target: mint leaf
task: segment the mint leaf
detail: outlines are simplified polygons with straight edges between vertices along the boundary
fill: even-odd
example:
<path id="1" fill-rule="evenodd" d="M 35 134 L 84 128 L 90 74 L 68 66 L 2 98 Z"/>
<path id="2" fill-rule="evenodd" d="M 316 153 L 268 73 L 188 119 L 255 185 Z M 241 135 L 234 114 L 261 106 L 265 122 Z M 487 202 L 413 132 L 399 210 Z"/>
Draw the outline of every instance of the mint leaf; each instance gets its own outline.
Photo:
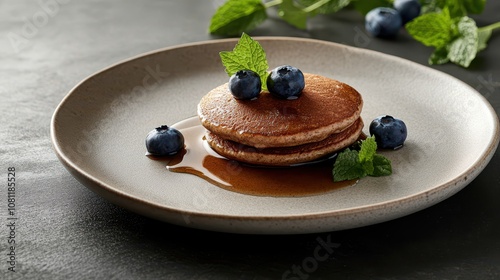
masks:
<path id="1" fill-rule="evenodd" d="M 226 72 L 230 76 L 240 70 L 251 70 L 257 73 L 261 78 L 263 90 L 265 89 L 266 81 L 268 75 L 267 70 L 269 68 L 265 52 L 260 44 L 244 32 L 241 37 L 233 50 L 234 51 L 223 51 L 219 53 Z"/>
<path id="2" fill-rule="evenodd" d="M 267 18 L 266 8 L 265 7 L 260 0 L 229 0 L 218 8 L 214 15 L 212 16 L 209 28 L 209 33 L 220 35 L 230 35 L 228 36 L 238 35 L 245 31 L 252 30 Z"/>
<path id="3" fill-rule="evenodd" d="M 483 12 L 486 2 L 486 0 L 462 0 L 463 5 L 467 12 L 474 14 L 479 14 Z"/>
<path id="4" fill-rule="evenodd" d="M 424 0 L 423 2 L 422 0 L 421 14 L 431 13 L 432 12 L 439 12 L 446 6 L 447 0 Z"/>
<path id="5" fill-rule="evenodd" d="M 448 53 L 448 51 L 446 47 L 442 47 L 444 48 L 439 48 L 434 51 L 431 55 L 429 59 L 429 64 L 444 64 L 448 62 L 449 62 Z"/>
<path id="6" fill-rule="evenodd" d="M 468 13 L 478 14 L 482 12 L 485 6 L 486 0 L 422 0 L 422 13 L 437 12 L 445 8 L 448 8 L 452 17 L 458 17 L 467 16 Z"/>
<path id="7" fill-rule="evenodd" d="M 442 12 L 436 13 L 430 13 L 422 15 L 407 23 L 405 27 L 409 34 L 418 41 L 427 46 L 432 46 L 438 48 L 444 48 L 452 38 L 453 34 L 453 27 L 454 23 L 449 14 L 448 10 L 444 9 Z"/>
<path id="8" fill-rule="evenodd" d="M 427 46 L 431 46 L 436 48 L 429 58 L 429 64 L 443 64 L 448 62 L 452 62 L 465 68 L 469 67 L 471 63 L 475 58 L 478 52 L 486 48 L 488 40 L 491 36 L 493 30 L 500 28 L 500 22 L 489 25 L 484 27 L 478 28 L 474 20 L 467 16 L 461 16 L 469 11 L 479 11 L 484 8 L 484 1 L 456 0 L 431 0 L 432 5 L 445 5 L 441 11 L 424 14 L 405 25 L 408 32 L 413 38 Z M 450 10 L 456 15 L 460 16 L 451 18 L 450 14 Z"/>
<path id="9" fill-rule="evenodd" d="M 288 23 L 300 29 L 306 29 L 306 25 L 308 16 L 308 13 L 303 11 L 300 7 L 296 6 L 294 0 L 283 0 L 283 1 L 279 8 L 278 15 L 284 20 Z"/>
<path id="10" fill-rule="evenodd" d="M 450 11 L 449 12 L 451 18 L 462 17 L 467 15 L 467 11 L 461 0 L 447 0 L 446 3 L 446 5 L 442 8 L 446 8 Z"/>
<path id="11" fill-rule="evenodd" d="M 492 30 L 487 28 L 478 28 L 478 52 L 486 48 L 487 47 L 487 43 L 492 34 Z"/>
<path id="12" fill-rule="evenodd" d="M 467 68 L 476 56 L 477 52 L 485 48 L 487 40 L 488 40 L 491 33 L 486 29 L 480 32 L 476 25 L 474 20 L 468 17 L 460 17 L 456 25 L 452 26 L 452 29 L 456 31 L 458 35 L 454 38 L 444 47 L 438 48 L 434 51 L 429 59 L 429 64 L 443 64 L 449 61 L 461 66 Z"/>
<path id="13" fill-rule="evenodd" d="M 475 57 L 479 48 L 478 43 L 478 29 L 474 20 L 468 17 L 462 17 L 457 25 L 460 36 L 451 42 L 449 46 L 448 57 L 451 61 L 466 68 L 467 68 Z"/>
<path id="14" fill-rule="evenodd" d="M 328 14 L 335 13 L 350 4 L 351 0 L 282 0 L 278 13 L 279 16 L 288 23 L 300 29 L 306 29 L 307 17 L 313 17 L 318 14 Z"/>
<path id="15" fill-rule="evenodd" d="M 361 162 L 368 161 L 372 161 L 374 155 L 375 155 L 377 148 L 377 144 L 374 136 L 370 136 L 372 137 L 367 137 L 366 139 L 361 141 L 361 144 L 359 154 L 359 158 Z"/>
<path id="16" fill-rule="evenodd" d="M 373 158 L 376 152 L 377 146 L 376 142 L 374 137 L 369 137 L 362 141 L 361 142 L 361 148 L 359 152 L 359 161 L 368 175 L 372 175 L 374 171 Z"/>
<path id="17" fill-rule="evenodd" d="M 339 153 L 333 167 L 332 173 L 334 181 L 335 182 L 346 180 L 358 179 L 367 176 L 383 176 L 392 174 L 392 169 L 390 160 L 381 155 L 376 154 L 377 145 L 374 137 L 369 137 L 360 142 L 360 151 L 347 149 Z"/>
<path id="18" fill-rule="evenodd" d="M 352 0 L 297 0 L 297 2 L 304 6 L 304 11 L 308 12 L 314 15 L 317 14 L 329 14 L 334 13 L 349 5 Z"/>
<path id="19" fill-rule="evenodd" d="M 325 5 L 321 7 L 323 8 L 319 9 L 319 11 L 321 14 L 328 14 L 337 12 L 346 7 L 351 3 L 351 0 L 331 0 Z"/>
<path id="20" fill-rule="evenodd" d="M 335 161 L 333 171 L 332 171 L 334 182 L 338 182 L 340 181 L 356 179 L 364 177 L 367 175 L 360 163 L 359 160 L 358 152 L 354 150 L 347 149 L 341 152 L 337 157 Z"/>
<path id="21" fill-rule="evenodd" d="M 487 47 L 487 43 L 492 34 L 493 30 L 498 29 L 500 29 L 500 22 L 499 22 L 486 26 L 478 28 L 478 51 L 485 49 Z"/>
<path id="22" fill-rule="evenodd" d="M 377 154 L 375 154 L 373 158 L 373 164 L 374 170 L 372 174 L 369 175 L 376 177 L 390 175 L 392 174 L 392 170 L 391 161 L 385 157 L 381 155 Z"/>

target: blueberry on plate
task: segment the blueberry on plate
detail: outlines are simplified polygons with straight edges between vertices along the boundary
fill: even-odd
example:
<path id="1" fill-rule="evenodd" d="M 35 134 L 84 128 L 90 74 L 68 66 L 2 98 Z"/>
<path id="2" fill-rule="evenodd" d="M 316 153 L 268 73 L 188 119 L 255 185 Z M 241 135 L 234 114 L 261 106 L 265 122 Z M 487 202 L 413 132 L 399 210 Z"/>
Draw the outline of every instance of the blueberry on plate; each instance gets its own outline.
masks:
<path id="1" fill-rule="evenodd" d="M 420 15 L 421 9 L 421 5 L 419 1 L 417 0 L 395 0 L 393 6 L 394 4 L 394 7 L 399 13 L 402 19 L 402 23 L 403 25 L 412 20 Z"/>
<path id="2" fill-rule="evenodd" d="M 174 128 L 163 125 L 149 132 L 147 136 L 145 141 L 147 150 L 151 155 L 158 156 L 162 156 L 173 155 L 185 148 L 184 147 L 184 138 L 181 132 Z"/>
<path id="3" fill-rule="evenodd" d="M 276 68 L 272 70 L 267 79 L 266 84 L 269 91 L 272 95 L 278 98 L 283 99 L 295 99 L 299 97 L 301 93 L 305 86 L 305 82 L 303 73 L 297 68 L 288 65 L 284 65 Z"/>
<path id="4" fill-rule="evenodd" d="M 370 135 L 375 136 L 375 140 L 379 148 L 388 149 L 397 149 L 403 146 L 404 142 L 407 137 L 407 128 L 405 124 L 402 120 L 394 118 L 388 115 L 384 115 L 376 118 L 372 121 L 369 127 L 369 131 Z"/>
<path id="5" fill-rule="evenodd" d="M 237 99 L 245 100 L 246 99 L 253 99 L 259 96 L 261 89 L 262 83 L 259 75 L 255 72 L 251 70 L 240 70 L 231 76 L 229 82 L 229 88 L 233 96 Z"/>
<path id="6" fill-rule="evenodd" d="M 395 37 L 398 33 L 403 24 L 401 16 L 398 11 L 392 8 L 384 7 L 380 7 L 372 10 L 366 14 L 365 19 L 365 28 L 372 36 L 384 38 L 388 38 Z"/>

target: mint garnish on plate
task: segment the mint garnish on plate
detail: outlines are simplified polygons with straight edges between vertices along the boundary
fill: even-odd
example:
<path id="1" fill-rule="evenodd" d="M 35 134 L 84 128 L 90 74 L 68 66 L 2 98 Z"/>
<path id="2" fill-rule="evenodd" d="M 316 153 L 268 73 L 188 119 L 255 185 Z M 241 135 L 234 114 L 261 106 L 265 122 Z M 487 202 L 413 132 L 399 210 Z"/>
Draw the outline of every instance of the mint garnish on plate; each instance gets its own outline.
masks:
<path id="1" fill-rule="evenodd" d="M 373 177 L 386 176 L 392 174 L 392 170 L 391 161 L 385 157 L 376 153 L 377 145 L 374 137 L 369 137 L 361 141 L 361 147 L 359 152 L 356 150 L 346 149 L 340 153 L 335 161 L 332 173 L 334 181 L 337 182 L 347 180 L 359 179 L 368 176 L 375 176 Z"/>
<path id="2" fill-rule="evenodd" d="M 232 51 L 223 51 L 219 53 L 226 72 L 230 76 L 240 70 L 251 70 L 257 73 L 260 77 L 262 84 L 262 88 L 266 90 L 266 81 L 268 74 L 267 70 L 269 68 L 265 52 L 260 44 L 244 32 Z"/>

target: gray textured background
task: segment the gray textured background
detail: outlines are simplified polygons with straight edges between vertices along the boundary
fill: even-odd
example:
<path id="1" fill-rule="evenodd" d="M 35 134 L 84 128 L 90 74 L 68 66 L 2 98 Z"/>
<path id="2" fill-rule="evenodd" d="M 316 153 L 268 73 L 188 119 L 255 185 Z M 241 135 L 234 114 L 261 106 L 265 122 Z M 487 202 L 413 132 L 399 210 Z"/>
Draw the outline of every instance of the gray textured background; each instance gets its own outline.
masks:
<path id="1" fill-rule="evenodd" d="M 286 271 L 312 257 L 321 240 L 335 244 L 335 250 L 305 277 L 315 279 L 500 279 L 500 159 L 498 150 L 482 174 L 460 193 L 433 207 L 401 219 L 368 227 L 338 232 L 293 236 L 254 236 L 223 234 L 183 228 L 155 221 L 116 207 L 82 186 L 60 164 L 51 148 L 49 125 L 53 111 L 69 90 L 81 80 L 96 71 L 126 58 L 163 47 L 218 38 L 209 35 L 207 31 L 209 20 L 220 0 L 149 1 L 69 1 L 62 1 L 48 10 L 38 1 L 18 0 L 2 0 L 0 4 L 0 157 L 1 161 L 0 178 L 0 279 L 281 279 Z M 317 17 L 310 21 L 308 31 L 296 30 L 273 16 L 249 35 L 275 35 L 317 38 L 380 51 L 402 57 L 425 65 L 432 50 L 414 41 L 404 32 L 396 41 L 376 40 L 365 36 L 362 16 L 355 12 L 347 11 L 335 15 Z M 432 67 L 457 77 L 481 92 L 499 113 L 500 109 L 500 30 L 490 40 L 489 48 L 482 52 L 468 70 L 452 65 Z M 7 254 L 7 170 L 9 166 L 15 166 L 17 183 L 16 273 L 7 272 Z M 489 0 L 484 15 L 475 17 L 480 27 L 500 20 L 500 1 Z M 24 39 L 12 44 L 12 33 L 23 34 Z M 38 27 L 30 26 L 36 20 Z"/>

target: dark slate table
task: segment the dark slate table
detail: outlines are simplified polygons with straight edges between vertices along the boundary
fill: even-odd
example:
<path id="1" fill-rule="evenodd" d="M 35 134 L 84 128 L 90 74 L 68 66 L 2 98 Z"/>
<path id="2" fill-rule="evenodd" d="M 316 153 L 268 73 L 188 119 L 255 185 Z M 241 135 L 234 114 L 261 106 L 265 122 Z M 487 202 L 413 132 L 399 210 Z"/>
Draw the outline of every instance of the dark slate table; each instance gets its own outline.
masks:
<path id="1" fill-rule="evenodd" d="M 282 279 L 344 279 L 500 279 L 500 155 L 498 150 L 484 171 L 470 185 L 446 201 L 406 217 L 376 225 L 338 232 L 288 236 L 258 236 L 217 233 L 175 226 L 140 216 L 111 204 L 76 181 L 64 168 L 51 148 L 49 124 L 55 108 L 69 90 L 83 78 L 111 64 L 138 54 L 168 46 L 218 38 L 207 34 L 208 21 L 221 0 L 166 1 L 162 0 L 134 1 L 0 0 L 0 109 L 0 149 L 2 186 L 0 190 L 0 279 Z M 395 55 L 426 65 L 431 49 L 416 42 L 404 33 L 396 41 L 378 40 L 363 36 L 363 18 L 356 12 L 346 11 L 332 16 L 321 16 L 311 20 L 307 31 L 296 30 L 273 16 L 249 35 L 254 36 L 267 35 L 306 37 L 332 41 Z M 454 65 L 432 66 L 462 80 L 475 88 L 489 100 L 498 113 L 500 109 L 500 35 L 497 31 L 487 47 L 467 70 Z M 17 218 L 14 232 L 9 226 L 7 181 L 9 167 L 15 168 L 16 176 L 15 209 Z M 489 0 L 485 12 L 475 18 L 480 27 L 500 20 L 500 1 Z M 322 243 L 331 245 L 328 258 L 306 271 L 301 267 Z M 10 240 L 15 240 L 15 273 L 8 271 L 11 249 Z"/>

